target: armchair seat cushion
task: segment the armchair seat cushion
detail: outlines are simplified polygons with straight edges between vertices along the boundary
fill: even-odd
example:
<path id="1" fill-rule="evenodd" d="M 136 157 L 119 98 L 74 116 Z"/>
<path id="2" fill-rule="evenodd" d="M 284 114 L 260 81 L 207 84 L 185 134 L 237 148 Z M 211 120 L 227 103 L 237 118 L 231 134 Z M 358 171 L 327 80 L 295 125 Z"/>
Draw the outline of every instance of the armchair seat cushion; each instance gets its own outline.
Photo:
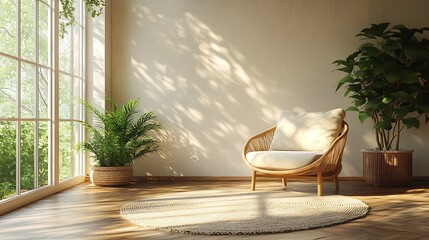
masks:
<path id="1" fill-rule="evenodd" d="M 324 152 L 316 151 L 256 151 L 252 152 L 248 152 L 246 155 L 246 158 L 250 164 L 256 167 L 265 169 L 270 170 L 288 170 L 295 169 L 306 166 L 322 156 Z"/>

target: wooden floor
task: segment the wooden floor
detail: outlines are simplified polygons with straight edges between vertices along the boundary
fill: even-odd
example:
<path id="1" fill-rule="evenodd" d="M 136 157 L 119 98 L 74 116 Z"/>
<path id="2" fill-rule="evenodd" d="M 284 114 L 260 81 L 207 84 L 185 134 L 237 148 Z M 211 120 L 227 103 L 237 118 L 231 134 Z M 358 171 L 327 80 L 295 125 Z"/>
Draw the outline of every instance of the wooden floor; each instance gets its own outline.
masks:
<path id="1" fill-rule="evenodd" d="M 134 184 L 128 187 L 116 188 L 102 188 L 85 183 L 0 217 L 0 240 L 11 239 L 429 239 L 429 182 L 414 182 L 410 187 L 396 188 L 385 188 L 371 186 L 362 181 L 341 181 L 339 194 L 354 197 L 363 201 L 370 205 L 371 209 L 370 213 L 367 217 L 348 223 L 325 228 L 288 233 L 239 236 L 207 236 L 180 234 L 143 228 L 135 225 L 121 218 L 118 210 L 125 202 L 166 193 L 210 189 L 229 190 L 233 191 L 249 189 L 250 182 L 237 181 L 223 182 L 179 182 Z M 311 182 L 290 182 L 286 191 L 302 191 L 316 194 L 316 184 Z M 257 192 L 282 189 L 280 181 L 262 181 L 257 183 Z M 326 195 L 334 194 L 333 183 L 327 183 L 324 187 Z"/>

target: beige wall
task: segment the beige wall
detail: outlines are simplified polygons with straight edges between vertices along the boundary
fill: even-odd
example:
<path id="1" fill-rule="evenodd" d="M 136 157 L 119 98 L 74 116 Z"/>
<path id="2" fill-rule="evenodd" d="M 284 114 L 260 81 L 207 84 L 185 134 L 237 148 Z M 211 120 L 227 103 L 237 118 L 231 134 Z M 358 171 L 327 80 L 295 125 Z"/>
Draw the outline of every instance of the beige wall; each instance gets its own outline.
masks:
<path id="1" fill-rule="evenodd" d="M 333 61 L 347 56 L 360 42 L 353 36 L 369 24 L 387 21 L 418 27 L 429 26 L 429 1 L 383 0 L 376 1 L 334 0 L 230 0 L 226 1 L 190 0 L 161 1 L 127 0 L 113 0 L 112 23 L 112 96 L 122 103 L 127 99 L 140 97 L 143 103 L 142 110 L 153 110 L 165 126 L 165 140 L 163 144 L 164 153 L 150 155 L 135 164 L 135 175 L 206 176 L 245 176 L 251 173 L 241 160 L 241 148 L 248 137 L 276 123 L 276 117 L 282 109 L 294 110 L 319 111 L 348 106 L 349 100 L 342 97 L 343 91 L 335 94 L 335 83 L 343 74 L 334 71 Z M 346 119 L 352 127 L 345 152 L 342 176 L 362 176 L 361 149 L 373 147 L 375 143 L 368 124 L 360 125 L 356 113 L 348 113 Z M 402 148 L 415 148 L 414 176 L 429 176 L 428 144 L 429 140 L 429 126 L 425 125 L 419 130 L 412 130 L 403 137 Z"/>
<path id="2" fill-rule="evenodd" d="M 105 99 L 106 95 L 111 95 L 111 29 L 111 0 L 106 0 L 104 12 L 101 16 L 94 18 L 87 14 L 86 19 L 86 54 L 87 52 L 86 61 L 86 87 L 85 85 L 86 100 L 103 112 L 106 107 Z M 87 152 L 87 158 L 86 171 L 88 174 L 93 159 L 89 157 L 89 152 Z M 85 120 L 91 123 L 93 120 L 89 114 Z"/>

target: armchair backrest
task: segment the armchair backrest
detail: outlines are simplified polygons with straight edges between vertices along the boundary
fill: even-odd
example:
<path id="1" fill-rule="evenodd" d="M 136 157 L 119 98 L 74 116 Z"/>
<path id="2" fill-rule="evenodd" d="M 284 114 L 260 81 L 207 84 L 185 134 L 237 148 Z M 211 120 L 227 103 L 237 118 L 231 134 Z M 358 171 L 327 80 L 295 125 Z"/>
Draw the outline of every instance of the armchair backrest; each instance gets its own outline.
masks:
<path id="1" fill-rule="evenodd" d="M 270 146 L 270 150 L 275 151 L 318 151 L 323 152 L 327 150 L 332 143 L 339 135 L 345 115 L 345 111 L 342 109 L 335 109 L 327 112 L 299 112 L 283 111 L 279 120 Z"/>

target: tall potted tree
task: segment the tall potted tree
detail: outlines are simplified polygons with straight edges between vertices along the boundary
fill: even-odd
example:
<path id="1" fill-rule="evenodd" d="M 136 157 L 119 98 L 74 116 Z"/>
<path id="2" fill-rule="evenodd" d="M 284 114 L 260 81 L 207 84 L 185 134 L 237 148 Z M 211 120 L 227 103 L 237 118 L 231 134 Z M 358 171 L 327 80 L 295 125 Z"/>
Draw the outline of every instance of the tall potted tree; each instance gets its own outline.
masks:
<path id="1" fill-rule="evenodd" d="M 429 40 L 420 36 L 429 28 L 409 28 L 403 25 L 396 25 L 389 28 L 390 23 L 381 23 L 373 24 L 368 28 L 363 29 L 356 37 L 361 37 L 365 42 L 345 59 L 341 59 L 333 62 L 339 66 L 337 70 L 345 72 L 346 76 L 338 81 L 336 91 L 343 86 L 346 90 L 345 95 L 352 99 L 352 105 L 346 110 L 358 112 L 359 121 L 363 122 L 368 119 L 372 119 L 377 146 L 371 150 L 363 150 L 363 172 L 365 180 L 371 184 L 381 186 L 403 185 L 410 181 L 412 176 L 412 150 L 400 150 L 401 132 L 406 128 L 420 128 L 420 121 L 424 117 L 427 124 L 429 116 Z"/>
<path id="2" fill-rule="evenodd" d="M 124 106 L 119 106 L 114 100 L 108 100 L 111 104 L 111 109 L 104 112 L 99 111 L 85 100 L 84 104 L 89 113 L 94 116 L 94 124 L 83 122 L 84 125 L 89 132 L 89 140 L 80 144 L 81 148 L 91 152 L 96 164 L 92 168 L 90 176 L 91 180 L 95 185 L 104 186 L 113 186 L 129 184 L 132 180 L 133 176 L 133 172 L 132 165 L 134 161 L 150 153 L 158 150 L 159 145 L 157 140 L 149 133 L 161 129 L 161 125 L 156 119 L 153 112 L 146 112 L 137 118 L 137 111 L 138 99 L 132 99 L 127 101 Z"/>

